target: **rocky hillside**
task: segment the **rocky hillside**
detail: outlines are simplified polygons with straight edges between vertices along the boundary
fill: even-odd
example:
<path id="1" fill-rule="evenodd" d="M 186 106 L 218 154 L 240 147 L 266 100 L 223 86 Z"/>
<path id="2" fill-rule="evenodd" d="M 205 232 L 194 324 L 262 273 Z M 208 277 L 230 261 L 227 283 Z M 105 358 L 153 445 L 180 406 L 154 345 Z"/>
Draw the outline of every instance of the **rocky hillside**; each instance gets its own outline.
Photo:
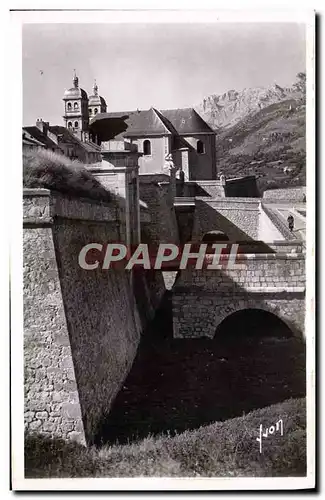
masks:
<path id="1" fill-rule="evenodd" d="M 276 84 L 266 88 L 262 87 L 250 88 L 239 91 L 235 90 L 231 90 L 221 95 L 214 94 L 207 97 L 199 104 L 195 108 L 198 112 L 211 127 L 215 129 L 231 127 L 247 116 L 254 114 L 268 106 L 275 103 L 290 99 L 302 99 L 305 95 L 305 74 L 300 72 L 297 76 L 297 81 L 290 87 L 282 87 Z"/>
<path id="2" fill-rule="evenodd" d="M 197 109 L 201 115 L 217 131 L 217 161 L 218 171 L 224 173 L 228 178 L 245 175 L 257 175 L 261 189 L 305 184 L 305 160 L 306 156 L 305 131 L 305 73 L 300 73 L 297 77 L 297 82 L 289 88 L 281 88 L 277 84 L 267 89 L 246 89 L 241 92 L 230 91 L 221 96 L 209 96 Z"/>

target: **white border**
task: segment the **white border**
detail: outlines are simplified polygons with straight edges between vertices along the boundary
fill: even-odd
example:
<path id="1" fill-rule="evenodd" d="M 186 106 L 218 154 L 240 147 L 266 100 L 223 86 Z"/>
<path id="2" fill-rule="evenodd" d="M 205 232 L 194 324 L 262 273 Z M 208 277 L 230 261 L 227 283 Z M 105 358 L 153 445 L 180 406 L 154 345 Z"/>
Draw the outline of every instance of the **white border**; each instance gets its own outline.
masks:
<path id="1" fill-rule="evenodd" d="M 10 117 L 10 150 L 12 154 L 10 185 L 20 187 L 10 191 L 10 206 L 15 208 L 13 229 L 10 234 L 11 241 L 12 325 L 11 343 L 12 347 L 12 403 L 13 489 L 18 490 L 183 490 L 261 490 L 310 488 L 314 487 L 315 413 L 314 377 L 312 373 L 315 367 L 314 346 L 314 286 L 314 263 L 315 217 L 313 205 L 315 186 L 314 159 L 314 75 L 313 58 L 314 36 L 314 15 L 313 11 L 299 10 L 297 2 L 293 3 L 293 9 L 282 9 L 278 11 L 260 8 L 260 2 L 251 2 L 253 10 L 206 10 L 154 11 L 162 7 L 145 2 L 141 5 L 152 10 L 142 11 L 119 11 L 127 4 L 126 8 L 130 8 L 130 2 L 120 2 L 118 6 L 113 6 L 114 11 L 55 11 L 13 12 L 7 27 L 8 40 L 10 40 L 10 53 L 7 59 L 8 74 L 15 75 L 10 81 L 10 90 L 16 101 L 7 103 L 10 107 L 6 116 Z M 307 370 L 309 375 L 307 380 L 308 422 L 308 473 L 306 478 L 163 478 L 147 478 L 77 479 L 24 479 L 23 464 L 23 349 L 17 349 L 18 345 L 22 346 L 23 332 L 22 290 L 21 169 L 21 134 L 22 112 L 21 81 L 21 25 L 23 21 L 28 23 L 65 22 L 83 23 L 110 22 L 115 23 L 128 22 L 165 23 L 188 22 L 299 22 L 307 23 L 307 69 L 308 101 L 307 124 L 308 149 L 307 190 L 307 270 L 308 276 L 306 298 L 307 307 L 306 316 L 307 334 Z M 66 2 L 56 2 L 54 8 L 67 8 Z M 44 8 L 40 2 L 34 2 L 33 8 Z M 242 6 L 242 2 L 232 2 L 231 6 L 237 5 Z M 113 7 L 106 1 L 106 8 Z M 277 2 L 270 2 L 274 7 Z M 176 1 L 172 3 L 178 8 Z"/>

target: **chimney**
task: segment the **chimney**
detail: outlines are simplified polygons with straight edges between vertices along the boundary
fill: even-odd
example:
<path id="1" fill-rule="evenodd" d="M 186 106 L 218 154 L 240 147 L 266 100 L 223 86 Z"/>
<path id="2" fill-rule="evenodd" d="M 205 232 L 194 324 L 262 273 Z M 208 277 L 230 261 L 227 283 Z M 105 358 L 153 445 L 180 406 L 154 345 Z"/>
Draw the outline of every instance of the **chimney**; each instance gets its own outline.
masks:
<path id="1" fill-rule="evenodd" d="M 38 119 L 37 118 L 36 125 L 38 129 L 45 135 L 47 135 L 48 127 L 49 129 L 49 122 L 43 122 L 42 118 Z"/>

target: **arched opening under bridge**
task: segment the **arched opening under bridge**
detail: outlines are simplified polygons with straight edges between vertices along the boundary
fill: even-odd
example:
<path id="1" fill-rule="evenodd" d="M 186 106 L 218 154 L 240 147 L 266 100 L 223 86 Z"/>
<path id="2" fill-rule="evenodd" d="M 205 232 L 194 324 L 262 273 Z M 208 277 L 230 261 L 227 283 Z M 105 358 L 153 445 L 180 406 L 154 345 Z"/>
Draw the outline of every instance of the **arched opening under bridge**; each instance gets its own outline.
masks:
<path id="1" fill-rule="evenodd" d="M 210 244 L 214 243 L 219 242 L 229 241 L 229 237 L 223 232 L 218 230 L 213 230 L 204 234 L 203 238 L 202 239 L 202 243 L 206 243 Z"/>
<path id="2" fill-rule="evenodd" d="M 266 310 L 257 308 L 247 308 L 238 310 L 228 315 L 216 328 L 215 338 L 222 341 L 234 341 L 244 340 L 248 338 L 261 339 L 269 338 L 286 339 L 293 337 L 293 332 L 286 323 L 275 314 Z"/>

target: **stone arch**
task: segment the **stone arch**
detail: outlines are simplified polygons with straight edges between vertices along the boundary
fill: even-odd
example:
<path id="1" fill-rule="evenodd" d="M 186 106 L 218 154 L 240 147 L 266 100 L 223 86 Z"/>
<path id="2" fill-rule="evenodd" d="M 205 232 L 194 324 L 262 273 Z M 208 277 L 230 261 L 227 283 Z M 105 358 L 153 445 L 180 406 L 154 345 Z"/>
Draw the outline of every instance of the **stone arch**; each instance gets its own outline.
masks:
<path id="1" fill-rule="evenodd" d="M 301 336 L 301 330 L 297 326 L 293 324 L 287 316 L 281 311 L 281 307 L 276 306 L 270 302 L 262 301 L 258 301 L 251 299 L 246 300 L 240 299 L 239 304 L 235 302 L 227 304 L 224 311 L 221 312 L 219 311 L 215 318 L 214 331 L 214 337 L 216 334 L 217 329 L 221 324 L 222 322 L 231 316 L 235 313 L 242 311 L 249 310 L 261 310 L 272 314 L 286 325 L 291 331 L 293 336 Z"/>
<path id="2" fill-rule="evenodd" d="M 201 241 L 203 242 L 201 243 L 213 243 L 223 241 L 229 241 L 229 238 L 227 234 L 222 231 L 218 230 L 213 230 L 206 232 L 202 237 Z"/>

